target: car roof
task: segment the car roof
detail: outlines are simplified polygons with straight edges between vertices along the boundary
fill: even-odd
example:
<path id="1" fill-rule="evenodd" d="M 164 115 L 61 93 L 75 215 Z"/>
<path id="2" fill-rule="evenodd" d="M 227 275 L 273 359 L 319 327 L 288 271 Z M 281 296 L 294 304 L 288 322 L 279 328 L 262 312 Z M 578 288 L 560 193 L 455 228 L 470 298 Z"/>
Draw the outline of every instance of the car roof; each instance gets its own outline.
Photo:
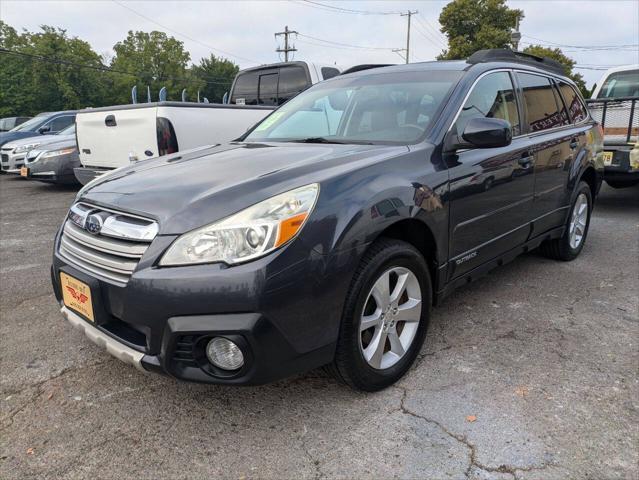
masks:
<path id="1" fill-rule="evenodd" d="M 381 67 L 363 70 L 336 77 L 326 81 L 330 82 L 345 77 L 362 77 L 384 73 L 391 73 L 429 71 L 458 71 L 473 72 L 479 74 L 492 70 L 499 69 L 512 69 L 523 70 L 559 78 L 568 83 L 575 84 L 569 78 L 556 72 L 527 63 L 510 61 L 484 61 L 477 63 L 470 63 L 466 60 L 446 60 L 442 61 L 429 61 Z"/>

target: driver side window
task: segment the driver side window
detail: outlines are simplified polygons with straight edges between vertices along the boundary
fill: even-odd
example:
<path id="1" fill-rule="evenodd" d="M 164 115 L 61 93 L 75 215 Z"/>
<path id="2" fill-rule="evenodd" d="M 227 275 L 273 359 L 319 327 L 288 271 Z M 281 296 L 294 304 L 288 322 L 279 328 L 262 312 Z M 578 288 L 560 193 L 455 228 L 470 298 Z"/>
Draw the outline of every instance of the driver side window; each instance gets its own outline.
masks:
<path id="1" fill-rule="evenodd" d="M 521 130 L 515 92 L 508 72 L 495 72 L 485 76 L 477 82 L 463 107 L 456 123 L 457 134 L 461 136 L 468 121 L 472 118 L 478 117 L 497 118 L 505 120 L 510 123 L 513 137 L 521 134 Z"/>

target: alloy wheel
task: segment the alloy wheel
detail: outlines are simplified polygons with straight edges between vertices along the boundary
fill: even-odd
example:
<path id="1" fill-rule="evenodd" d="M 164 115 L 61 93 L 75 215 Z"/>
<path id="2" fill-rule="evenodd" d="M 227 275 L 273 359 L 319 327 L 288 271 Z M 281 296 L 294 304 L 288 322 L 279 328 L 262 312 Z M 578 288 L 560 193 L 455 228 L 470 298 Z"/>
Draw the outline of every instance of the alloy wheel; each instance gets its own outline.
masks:
<path id="1" fill-rule="evenodd" d="M 422 307 L 422 295 L 420 283 L 414 273 L 405 267 L 394 267 L 381 274 L 375 282 L 368 294 L 360 321 L 360 331 L 359 342 L 361 353 L 368 364 L 375 369 L 386 369 L 396 364 L 408 351 L 416 335 L 421 317 Z"/>

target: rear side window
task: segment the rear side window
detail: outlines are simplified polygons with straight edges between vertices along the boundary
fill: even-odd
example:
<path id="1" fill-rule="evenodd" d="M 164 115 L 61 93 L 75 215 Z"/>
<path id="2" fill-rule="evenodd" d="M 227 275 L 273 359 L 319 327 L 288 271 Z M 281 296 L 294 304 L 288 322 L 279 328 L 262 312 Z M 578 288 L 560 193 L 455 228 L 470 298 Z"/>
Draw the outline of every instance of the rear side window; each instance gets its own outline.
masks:
<path id="1" fill-rule="evenodd" d="M 284 67 L 280 69 L 278 95 L 278 104 L 281 105 L 304 90 L 309 86 L 309 82 L 307 78 L 306 71 L 301 66 L 293 66 L 289 67 Z"/>
<path id="2" fill-rule="evenodd" d="M 278 76 L 277 72 L 267 74 L 260 75 L 259 80 L 258 105 L 277 105 L 277 98 Z"/>
<path id="3" fill-rule="evenodd" d="M 639 96 L 639 70 L 631 70 L 629 71 L 619 72 L 613 73 L 606 78 L 598 95 L 598 98 L 613 98 Z"/>
<path id="4" fill-rule="evenodd" d="M 179 152 L 177 137 L 173 125 L 167 118 L 161 117 L 157 117 L 156 122 L 156 129 L 158 149 L 158 156 L 166 155 L 172 153 Z"/>
<path id="5" fill-rule="evenodd" d="M 472 118 L 478 117 L 497 118 L 508 121 L 511 125 L 513 137 L 521 133 L 516 97 L 510 76 L 508 72 L 495 72 L 485 76 L 478 81 L 464 105 L 456 123 L 457 132 L 461 136 L 468 121 Z"/>
<path id="6" fill-rule="evenodd" d="M 340 73 L 338 69 L 337 68 L 329 67 L 322 67 L 321 70 L 322 78 L 325 80 L 332 78 L 336 76 Z"/>
<path id="7" fill-rule="evenodd" d="M 236 78 L 230 103 L 234 104 L 257 105 L 258 100 L 257 97 L 259 76 L 257 72 L 247 72 L 240 75 Z"/>
<path id="8" fill-rule="evenodd" d="M 536 132 L 559 127 L 565 124 L 566 120 L 561 112 L 563 105 L 558 105 L 556 95 L 550 79 L 546 77 L 532 74 L 518 73 L 518 79 L 523 92 L 527 115 L 529 128 L 531 132 Z"/>
<path id="9" fill-rule="evenodd" d="M 51 121 L 48 125 L 51 133 L 60 131 L 68 127 L 74 123 L 75 117 L 71 115 L 64 116 L 58 117 Z"/>
<path id="10" fill-rule="evenodd" d="M 561 92 L 570 113 L 573 123 L 579 123 L 587 119 L 587 110 L 582 100 L 573 87 L 563 82 L 559 82 Z"/>

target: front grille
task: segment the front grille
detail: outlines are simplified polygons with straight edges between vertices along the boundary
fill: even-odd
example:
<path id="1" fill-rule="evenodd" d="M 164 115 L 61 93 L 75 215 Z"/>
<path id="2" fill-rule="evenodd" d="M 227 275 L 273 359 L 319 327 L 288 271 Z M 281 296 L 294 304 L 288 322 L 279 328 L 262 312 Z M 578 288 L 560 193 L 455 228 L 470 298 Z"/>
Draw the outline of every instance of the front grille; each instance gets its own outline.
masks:
<path id="1" fill-rule="evenodd" d="M 59 254 L 71 264 L 86 272 L 120 284 L 126 284 L 137 267 L 139 261 L 157 232 L 157 224 L 153 221 L 105 210 L 85 204 L 76 204 L 72 208 L 64 225 L 59 246 Z M 99 233 L 90 233 L 86 228 L 92 226 L 91 222 L 98 222 L 101 227 Z"/>

